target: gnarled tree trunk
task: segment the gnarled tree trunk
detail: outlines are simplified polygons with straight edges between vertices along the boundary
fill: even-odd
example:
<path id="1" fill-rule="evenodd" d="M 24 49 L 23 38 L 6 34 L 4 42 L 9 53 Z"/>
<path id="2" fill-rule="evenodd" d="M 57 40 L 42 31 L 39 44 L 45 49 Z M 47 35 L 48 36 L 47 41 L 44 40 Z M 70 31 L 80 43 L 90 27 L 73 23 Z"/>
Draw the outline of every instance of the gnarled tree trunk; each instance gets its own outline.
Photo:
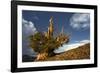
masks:
<path id="1" fill-rule="evenodd" d="M 37 56 L 36 60 L 34 61 L 43 61 L 47 59 L 49 57 L 56 55 L 53 51 L 54 50 L 47 49 L 50 51 L 45 51 L 44 49 L 44 52 L 39 53 Z"/>
<path id="2" fill-rule="evenodd" d="M 48 56 L 48 53 L 39 53 L 37 56 L 36 60 L 34 61 L 41 61 L 45 60 Z"/>

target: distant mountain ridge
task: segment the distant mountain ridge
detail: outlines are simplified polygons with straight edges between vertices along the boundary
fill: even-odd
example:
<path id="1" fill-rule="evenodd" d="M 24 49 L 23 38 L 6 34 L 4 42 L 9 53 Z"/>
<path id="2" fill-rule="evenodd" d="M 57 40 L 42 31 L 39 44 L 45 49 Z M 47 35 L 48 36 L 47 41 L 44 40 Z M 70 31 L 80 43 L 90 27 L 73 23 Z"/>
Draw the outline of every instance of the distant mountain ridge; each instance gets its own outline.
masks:
<path id="1" fill-rule="evenodd" d="M 35 55 L 34 57 L 27 55 L 23 55 L 22 60 L 22 62 L 32 62 L 36 59 Z"/>

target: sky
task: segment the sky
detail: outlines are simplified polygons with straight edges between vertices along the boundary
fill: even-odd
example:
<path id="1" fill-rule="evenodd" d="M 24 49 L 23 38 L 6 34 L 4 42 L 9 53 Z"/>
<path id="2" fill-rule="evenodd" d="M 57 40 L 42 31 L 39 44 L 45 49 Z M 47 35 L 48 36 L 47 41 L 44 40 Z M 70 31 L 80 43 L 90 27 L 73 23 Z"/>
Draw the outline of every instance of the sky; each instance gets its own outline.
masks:
<path id="1" fill-rule="evenodd" d="M 90 14 L 88 13 L 78 13 L 72 12 L 74 13 L 68 12 L 52 12 L 48 11 L 50 12 L 46 11 L 35 11 L 23 10 L 22 13 L 22 54 L 32 55 L 33 53 L 32 49 L 29 49 L 28 43 L 29 45 L 29 43 L 27 39 L 28 36 L 33 34 L 37 32 L 37 31 L 41 32 L 42 30 L 42 32 L 47 31 L 47 29 L 49 25 L 49 21 L 52 16 L 53 16 L 54 30 L 55 34 L 60 32 L 63 26 L 64 30 L 65 35 L 66 34 L 69 34 L 70 36 L 70 40 L 69 44 L 65 44 L 57 50 L 55 51 L 58 52 L 64 51 L 64 49 L 68 48 L 73 47 L 74 44 L 74 47 L 78 46 L 83 43 L 83 44 L 89 42 L 90 38 Z M 65 48 L 63 49 L 61 51 L 61 48 Z"/>

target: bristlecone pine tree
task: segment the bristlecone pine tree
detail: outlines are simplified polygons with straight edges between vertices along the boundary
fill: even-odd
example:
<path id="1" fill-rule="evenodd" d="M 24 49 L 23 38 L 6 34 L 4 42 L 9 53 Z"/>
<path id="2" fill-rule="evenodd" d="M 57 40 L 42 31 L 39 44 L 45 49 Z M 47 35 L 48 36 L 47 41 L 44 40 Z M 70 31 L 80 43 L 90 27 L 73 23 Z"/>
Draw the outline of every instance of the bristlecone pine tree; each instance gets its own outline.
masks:
<path id="1" fill-rule="evenodd" d="M 54 50 L 61 46 L 65 43 L 68 43 L 69 41 L 69 36 L 64 34 L 63 31 L 63 28 L 62 30 L 61 34 L 60 32 L 55 38 L 53 35 L 54 30 L 53 23 L 53 17 L 51 17 L 50 22 L 48 29 L 48 31 L 44 33 L 42 32 L 38 32 L 33 35 L 30 35 L 29 38 L 30 42 L 29 46 L 36 52 L 38 53 L 37 57 L 35 61 L 43 61 L 49 57 L 54 56 L 55 55 Z"/>

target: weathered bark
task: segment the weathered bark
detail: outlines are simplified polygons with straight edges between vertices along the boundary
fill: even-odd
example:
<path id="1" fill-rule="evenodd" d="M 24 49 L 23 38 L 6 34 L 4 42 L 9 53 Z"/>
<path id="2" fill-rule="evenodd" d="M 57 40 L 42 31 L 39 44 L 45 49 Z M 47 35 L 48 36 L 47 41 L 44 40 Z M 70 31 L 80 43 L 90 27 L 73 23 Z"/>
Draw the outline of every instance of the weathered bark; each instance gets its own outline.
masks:
<path id="1" fill-rule="evenodd" d="M 39 53 L 37 56 L 36 60 L 34 61 L 41 61 L 45 60 L 48 56 L 48 53 Z"/>
<path id="2" fill-rule="evenodd" d="M 43 61 L 47 59 L 49 57 L 56 55 L 53 51 L 52 49 L 52 51 L 44 52 L 38 54 L 36 60 L 34 61 Z"/>

